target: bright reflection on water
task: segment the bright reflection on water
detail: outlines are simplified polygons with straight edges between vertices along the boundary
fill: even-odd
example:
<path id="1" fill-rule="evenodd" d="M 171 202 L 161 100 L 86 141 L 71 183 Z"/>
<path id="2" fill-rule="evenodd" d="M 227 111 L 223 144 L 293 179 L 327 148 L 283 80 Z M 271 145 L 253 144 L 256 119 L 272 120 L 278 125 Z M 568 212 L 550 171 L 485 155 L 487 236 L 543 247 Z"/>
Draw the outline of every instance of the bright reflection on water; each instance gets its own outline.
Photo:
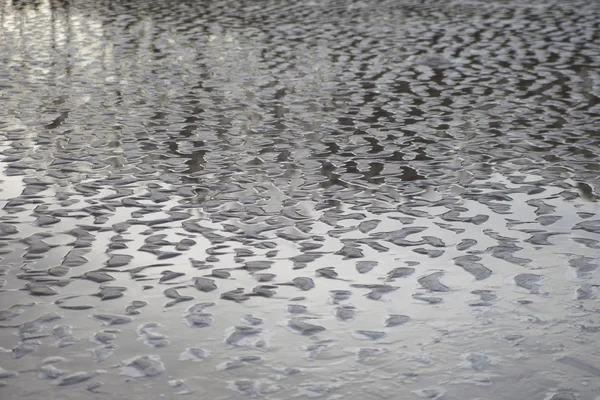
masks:
<path id="1" fill-rule="evenodd" d="M 0 170 L 0 399 L 109 399 L 200 398 L 447 399 L 600 399 L 599 298 L 600 221 L 598 210 L 600 8 L 591 1 L 334 1 L 46 1 L 0 0 Z"/>

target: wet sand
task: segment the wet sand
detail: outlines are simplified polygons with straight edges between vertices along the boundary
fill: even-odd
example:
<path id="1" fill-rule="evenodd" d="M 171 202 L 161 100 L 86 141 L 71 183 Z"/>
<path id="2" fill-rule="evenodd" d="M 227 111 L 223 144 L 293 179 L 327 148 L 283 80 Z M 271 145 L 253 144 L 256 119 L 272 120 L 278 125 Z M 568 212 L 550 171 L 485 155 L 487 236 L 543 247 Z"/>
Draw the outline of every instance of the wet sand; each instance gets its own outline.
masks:
<path id="1" fill-rule="evenodd" d="M 0 399 L 18 399 L 322 398 L 327 399 L 600 399 L 599 217 L 600 7 L 592 1 L 451 1 L 298 2 L 272 1 L 159 2 L 155 1 L 12 1 L 0 2 L 0 172 Z"/>

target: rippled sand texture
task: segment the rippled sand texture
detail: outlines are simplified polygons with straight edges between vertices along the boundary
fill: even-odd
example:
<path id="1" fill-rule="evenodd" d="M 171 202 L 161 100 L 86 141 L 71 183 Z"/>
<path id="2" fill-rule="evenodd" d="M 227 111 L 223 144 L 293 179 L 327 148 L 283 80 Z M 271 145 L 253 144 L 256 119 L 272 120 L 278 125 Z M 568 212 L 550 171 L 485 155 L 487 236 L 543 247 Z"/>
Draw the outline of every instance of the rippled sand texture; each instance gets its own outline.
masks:
<path id="1" fill-rule="evenodd" d="M 7 399 L 228 399 L 534 399 L 545 400 L 600 399 L 600 221 L 598 202 L 600 187 L 600 3 L 593 1 L 402 1 L 330 1 L 252 0 L 179 1 L 1 0 L 0 15 L 0 399 Z"/>

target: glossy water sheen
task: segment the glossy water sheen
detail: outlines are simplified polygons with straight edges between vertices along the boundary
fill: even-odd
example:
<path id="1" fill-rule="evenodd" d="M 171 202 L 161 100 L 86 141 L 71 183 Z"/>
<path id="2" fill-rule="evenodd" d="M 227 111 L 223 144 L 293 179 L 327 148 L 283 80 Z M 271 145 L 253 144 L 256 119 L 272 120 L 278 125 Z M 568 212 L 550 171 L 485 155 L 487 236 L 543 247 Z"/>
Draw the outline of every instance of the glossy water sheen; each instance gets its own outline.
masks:
<path id="1" fill-rule="evenodd" d="M 172 399 L 312 398 L 335 399 L 520 399 L 559 400 L 600 398 L 599 210 L 600 168 L 600 4 L 594 0 L 384 1 L 178 1 L 2 1 L 0 10 L 0 291 L 0 399 Z"/>

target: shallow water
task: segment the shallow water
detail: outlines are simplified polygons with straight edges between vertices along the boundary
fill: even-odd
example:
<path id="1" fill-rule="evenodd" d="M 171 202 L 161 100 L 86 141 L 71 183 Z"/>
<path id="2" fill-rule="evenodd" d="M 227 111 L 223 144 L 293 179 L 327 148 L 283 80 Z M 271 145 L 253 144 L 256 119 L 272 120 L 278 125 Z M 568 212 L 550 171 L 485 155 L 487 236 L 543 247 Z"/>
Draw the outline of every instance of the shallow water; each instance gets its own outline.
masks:
<path id="1" fill-rule="evenodd" d="M 2 1 L 0 8 L 0 153 L 0 399 L 8 399 L 301 398 L 346 399 L 600 399 L 600 315 L 599 298 L 600 222 L 598 202 L 600 187 L 600 6 L 594 1 L 282 1 Z"/>

